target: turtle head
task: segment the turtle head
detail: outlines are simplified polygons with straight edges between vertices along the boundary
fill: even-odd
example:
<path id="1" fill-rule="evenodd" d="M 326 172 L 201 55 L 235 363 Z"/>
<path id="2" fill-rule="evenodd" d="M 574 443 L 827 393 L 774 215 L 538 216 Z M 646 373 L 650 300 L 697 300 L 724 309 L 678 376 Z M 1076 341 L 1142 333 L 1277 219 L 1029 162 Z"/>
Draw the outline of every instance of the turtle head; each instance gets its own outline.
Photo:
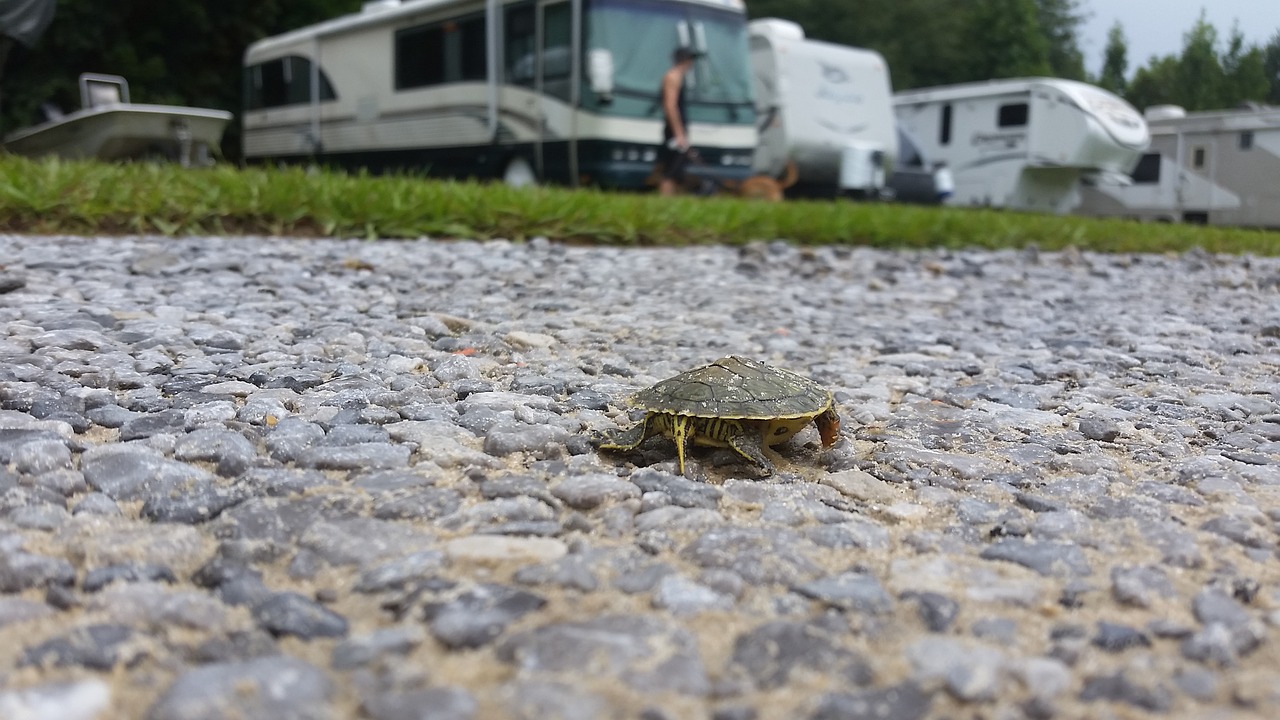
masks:
<path id="1" fill-rule="evenodd" d="M 829 407 L 815 418 L 815 422 L 819 431 L 822 442 L 824 446 L 831 446 L 838 440 L 841 424 L 840 418 L 833 407 Z"/>

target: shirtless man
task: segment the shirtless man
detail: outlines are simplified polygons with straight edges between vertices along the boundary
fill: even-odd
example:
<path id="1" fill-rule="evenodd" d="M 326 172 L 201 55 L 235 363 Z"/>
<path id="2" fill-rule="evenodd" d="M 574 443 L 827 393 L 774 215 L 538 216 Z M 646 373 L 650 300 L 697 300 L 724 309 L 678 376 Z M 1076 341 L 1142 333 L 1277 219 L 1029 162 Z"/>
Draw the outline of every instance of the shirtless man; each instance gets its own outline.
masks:
<path id="1" fill-rule="evenodd" d="M 685 75 L 693 66 L 696 54 L 691 48 L 681 47 L 674 50 L 673 65 L 663 76 L 661 90 L 661 103 L 665 120 L 663 142 L 658 158 L 662 168 L 662 175 L 659 186 L 660 195 L 674 196 L 684 179 L 689 147 L 684 81 Z"/>

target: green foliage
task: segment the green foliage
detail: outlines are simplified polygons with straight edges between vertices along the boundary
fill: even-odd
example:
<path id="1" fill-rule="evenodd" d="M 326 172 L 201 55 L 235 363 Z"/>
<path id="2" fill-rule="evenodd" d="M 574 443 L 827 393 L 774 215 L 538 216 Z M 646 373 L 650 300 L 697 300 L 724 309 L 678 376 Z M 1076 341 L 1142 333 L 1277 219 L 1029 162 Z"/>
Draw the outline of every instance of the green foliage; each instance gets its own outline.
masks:
<path id="1" fill-rule="evenodd" d="M 780 204 L 729 198 L 676 198 L 550 188 L 513 189 L 499 184 L 433 181 L 410 177 L 349 175 L 299 169 L 239 169 L 225 164 L 208 170 L 186 170 L 171 165 L 85 163 L 0 156 L 0 232 L 75 233 L 245 234 L 384 238 L 451 237 L 524 239 L 541 235 L 565 241 L 635 245 L 744 242 L 781 237 L 800 243 L 862 245 L 893 248 L 938 247 L 1008 248 L 1034 244 L 1045 250 L 1073 247 L 1106 251 L 1143 252 L 1184 251 L 1198 246 L 1210 251 L 1280 255 L 1280 233 L 1199 226 L 1155 224 L 974 209 L 919 207 L 896 204 L 791 201 Z"/>
<path id="2" fill-rule="evenodd" d="M 1126 77 L 1128 48 L 1126 39 L 1122 26 L 1117 21 L 1108 31 L 1107 44 L 1104 53 L 1104 61 L 1098 82 L 1099 86 L 1117 94 L 1123 95 L 1127 87 L 1127 81 Z"/>
<path id="3" fill-rule="evenodd" d="M 1047 41 L 1047 58 L 1052 76 L 1083 81 L 1087 79 L 1083 54 L 1080 48 L 1078 31 L 1085 18 L 1078 0 L 1037 0 L 1039 25 Z"/>
<path id="4" fill-rule="evenodd" d="M 1266 101 L 1272 104 L 1280 104 L 1280 30 L 1277 30 L 1263 50 L 1263 57 L 1264 73 L 1270 85 Z"/>
<path id="5" fill-rule="evenodd" d="M 1127 89 L 1126 96 L 1131 103 L 1140 108 L 1169 103 L 1179 105 L 1190 111 L 1234 108 L 1251 101 L 1266 101 L 1275 87 L 1268 75 L 1268 56 L 1264 49 L 1246 44 L 1241 30 L 1235 26 L 1223 49 L 1217 30 L 1206 20 L 1203 11 L 1195 25 L 1184 36 L 1184 44 L 1180 55 L 1154 58 L 1144 67 L 1139 68 Z"/>

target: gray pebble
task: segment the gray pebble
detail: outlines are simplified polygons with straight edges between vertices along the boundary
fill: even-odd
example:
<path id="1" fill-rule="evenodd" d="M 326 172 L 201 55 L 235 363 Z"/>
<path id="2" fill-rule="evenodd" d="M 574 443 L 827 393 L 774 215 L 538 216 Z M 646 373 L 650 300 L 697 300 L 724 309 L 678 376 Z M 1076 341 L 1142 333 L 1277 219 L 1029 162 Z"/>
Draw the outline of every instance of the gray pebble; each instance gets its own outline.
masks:
<path id="1" fill-rule="evenodd" d="M 544 598 L 529 592 L 499 585 L 484 584 L 467 591 L 433 611 L 428 619 L 432 636 L 450 649 L 475 648 L 491 643 L 513 622 L 525 615 L 541 608 L 546 602 Z"/>
<path id="2" fill-rule="evenodd" d="M 297 593 L 283 592 L 271 595 L 253 606 L 252 613 L 255 621 L 263 629 L 277 636 L 290 635 L 306 640 L 323 637 L 342 637 L 348 633 L 348 621 L 340 615 Z"/>
<path id="3" fill-rule="evenodd" d="M 189 720 L 193 718 L 228 717 L 234 715 L 250 718 L 274 718 L 280 720 L 337 720 L 330 702 L 334 694 L 332 683 L 321 670 L 299 659 L 285 656 L 267 656 L 248 660 L 216 663 L 189 670 L 179 676 L 160 696 L 148 712 L 148 720 Z"/>

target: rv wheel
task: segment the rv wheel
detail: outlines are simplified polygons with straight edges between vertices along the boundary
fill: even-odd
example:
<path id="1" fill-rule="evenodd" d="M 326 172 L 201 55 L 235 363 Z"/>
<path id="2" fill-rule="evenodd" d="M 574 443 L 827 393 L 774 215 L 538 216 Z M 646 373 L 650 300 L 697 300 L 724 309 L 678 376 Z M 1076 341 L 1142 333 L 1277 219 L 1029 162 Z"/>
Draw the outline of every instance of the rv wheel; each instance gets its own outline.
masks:
<path id="1" fill-rule="evenodd" d="M 530 163 L 524 157 L 518 156 L 511 159 L 505 169 L 503 176 L 504 183 L 511 187 L 525 187 L 537 185 L 537 177 Z"/>

